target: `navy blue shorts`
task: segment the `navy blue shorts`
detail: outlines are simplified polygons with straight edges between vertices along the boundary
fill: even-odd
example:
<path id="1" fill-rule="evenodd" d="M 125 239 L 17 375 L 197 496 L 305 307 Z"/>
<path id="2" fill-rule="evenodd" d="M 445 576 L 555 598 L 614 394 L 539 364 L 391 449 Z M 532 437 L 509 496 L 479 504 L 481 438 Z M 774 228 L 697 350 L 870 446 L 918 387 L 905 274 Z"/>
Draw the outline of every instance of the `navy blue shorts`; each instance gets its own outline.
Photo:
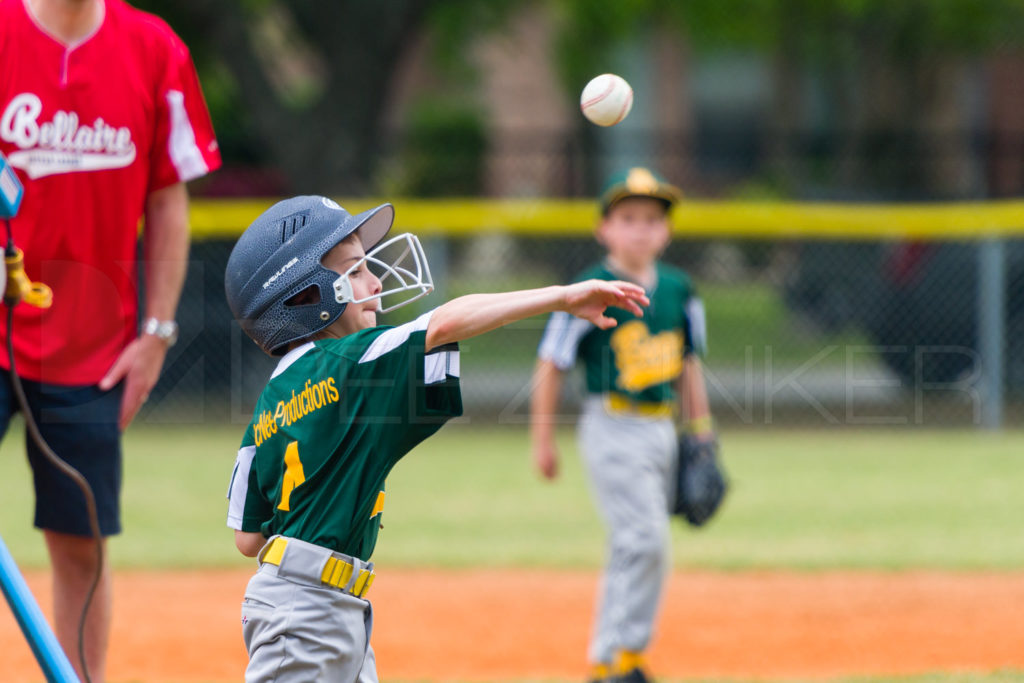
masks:
<path id="1" fill-rule="evenodd" d="M 123 384 L 105 392 L 94 386 L 62 386 L 22 380 L 29 406 L 43 436 L 53 451 L 81 473 L 93 489 L 101 532 L 105 537 L 121 532 L 120 495 L 122 476 L 121 434 L 118 425 Z M 76 484 L 48 461 L 30 436 L 26 433 L 27 454 L 33 473 L 36 500 L 34 523 L 37 528 L 91 537 L 84 497 Z M 21 409 L 13 390 L 9 372 L 0 370 L 0 436 L 6 433 L 11 417 Z"/>

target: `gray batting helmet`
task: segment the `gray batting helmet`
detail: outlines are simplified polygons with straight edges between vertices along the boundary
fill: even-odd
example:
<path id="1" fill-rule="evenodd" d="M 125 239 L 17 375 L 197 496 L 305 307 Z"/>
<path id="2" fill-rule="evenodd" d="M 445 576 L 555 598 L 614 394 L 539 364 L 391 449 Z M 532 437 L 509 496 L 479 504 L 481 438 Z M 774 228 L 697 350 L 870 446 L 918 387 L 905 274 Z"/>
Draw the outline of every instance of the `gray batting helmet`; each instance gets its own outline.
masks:
<path id="1" fill-rule="evenodd" d="M 225 291 L 232 313 L 243 329 L 264 351 L 272 355 L 282 355 L 289 343 L 309 336 L 327 327 L 341 316 L 348 303 L 339 302 L 332 288 L 339 274 L 320 265 L 323 256 L 352 233 L 357 232 L 365 250 L 370 251 L 390 230 L 394 217 L 393 205 L 384 204 L 354 216 L 330 199 L 319 196 L 299 196 L 276 203 L 256 219 L 239 238 L 229 258 L 225 276 Z M 319 302 L 291 305 L 288 300 L 312 286 L 319 290 Z"/>

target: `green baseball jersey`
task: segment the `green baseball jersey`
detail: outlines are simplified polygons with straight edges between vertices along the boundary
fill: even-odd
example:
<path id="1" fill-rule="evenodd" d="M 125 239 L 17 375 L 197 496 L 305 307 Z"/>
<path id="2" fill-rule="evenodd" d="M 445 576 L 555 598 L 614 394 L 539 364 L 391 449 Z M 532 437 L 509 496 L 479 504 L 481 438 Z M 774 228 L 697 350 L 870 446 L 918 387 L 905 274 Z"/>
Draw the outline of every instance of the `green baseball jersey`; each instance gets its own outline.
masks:
<path id="1" fill-rule="evenodd" d="M 451 418 L 462 414 L 457 344 L 425 351 L 426 328 L 430 317 L 430 312 L 401 327 L 375 327 L 338 339 L 317 340 L 291 350 L 281 360 L 257 402 L 253 418 L 243 438 L 229 486 L 228 526 L 237 530 L 292 537 L 367 560 L 375 548 L 382 512 L 386 477 L 397 461 Z"/>
<path id="2" fill-rule="evenodd" d="M 676 393 L 672 382 L 681 374 L 685 354 L 693 352 L 704 353 L 706 337 L 703 306 L 685 272 L 658 262 L 656 283 L 647 293 L 651 303 L 639 317 L 624 309 L 609 308 L 607 314 L 619 323 L 611 329 L 601 330 L 591 323 L 562 312 L 555 313 L 550 317 L 538 350 L 540 359 L 553 361 L 561 370 L 569 370 L 579 359 L 584 367 L 587 392 L 597 394 L 611 392 L 622 394 L 635 401 L 660 402 L 671 400 Z M 618 280 L 623 278 L 602 262 L 582 272 L 576 281 L 589 279 Z"/>

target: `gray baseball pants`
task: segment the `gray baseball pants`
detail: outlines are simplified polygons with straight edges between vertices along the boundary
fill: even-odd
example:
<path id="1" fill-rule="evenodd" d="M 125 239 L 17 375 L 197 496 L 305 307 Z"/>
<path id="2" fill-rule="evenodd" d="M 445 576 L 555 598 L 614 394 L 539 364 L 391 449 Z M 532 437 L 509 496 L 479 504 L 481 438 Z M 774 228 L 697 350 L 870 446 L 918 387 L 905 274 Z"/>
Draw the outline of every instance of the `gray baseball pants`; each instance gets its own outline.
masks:
<path id="1" fill-rule="evenodd" d="M 242 605 L 243 637 L 250 657 L 245 676 L 246 683 L 277 681 L 281 683 L 341 682 L 378 683 L 375 658 L 369 642 L 372 628 L 372 608 L 369 602 L 321 583 L 320 574 L 331 553 L 329 549 L 290 539 L 279 566 L 264 562 L 249 582 Z"/>
<path id="2" fill-rule="evenodd" d="M 677 450 L 675 429 L 671 418 L 656 418 L 608 413 L 601 397 L 590 397 L 585 401 L 578 429 L 578 442 L 588 474 L 596 505 L 605 522 L 608 534 L 607 557 L 599 590 L 598 605 L 589 652 L 590 662 L 611 664 L 620 650 L 643 652 L 649 643 L 670 561 L 669 517 Z"/>

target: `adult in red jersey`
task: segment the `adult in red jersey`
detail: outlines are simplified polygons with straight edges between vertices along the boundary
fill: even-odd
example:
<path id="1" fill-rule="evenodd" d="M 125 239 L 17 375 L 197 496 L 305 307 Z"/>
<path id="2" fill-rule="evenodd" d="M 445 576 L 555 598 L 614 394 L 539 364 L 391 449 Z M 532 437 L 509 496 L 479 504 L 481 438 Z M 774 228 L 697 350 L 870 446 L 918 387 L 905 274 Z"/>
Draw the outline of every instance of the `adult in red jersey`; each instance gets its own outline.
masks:
<path id="1" fill-rule="evenodd" d="M 121 435 L 156 382 L 168 348 L 176 336 L 174 317 L 185 274 L 188 245 L 186 182 L 220 166 L 218 148 L 188 49 L 163 21 L 117 0 L 0 0 L 0 147 L 26 186 L 21 211 L 11 224 L 16 242 L 25 252 L 26 274 L 53 287 L 54 306 L 46 311 L 20 306 L 15 310 L 14 339 L 16 366 L 44 435 L 58 453 L 86 475 L 96 493 L 103 536 L 120 532 Z M 82 499 L 72 483 L 47 465 L 30 442 L 29 454 L 36 491 L 35 526 L 43 528 L 53 567 L 56 634 L 77 667 L 77 621 L 96 564 Z M 107 568 L 87 620 L 85 649 L 92 681 L 103 680 L 112 600 Z M 0 434 L 16 409 L 7 372 L 0 380 Z M 145 295 L 141 332 L 138 323 L 138 224 L 143 216 L 142 249 Z M 0 354 L 0 366 L 10 371 L 6 354 Z M 0 319 L 0 340 L 8 332 Z"/>

